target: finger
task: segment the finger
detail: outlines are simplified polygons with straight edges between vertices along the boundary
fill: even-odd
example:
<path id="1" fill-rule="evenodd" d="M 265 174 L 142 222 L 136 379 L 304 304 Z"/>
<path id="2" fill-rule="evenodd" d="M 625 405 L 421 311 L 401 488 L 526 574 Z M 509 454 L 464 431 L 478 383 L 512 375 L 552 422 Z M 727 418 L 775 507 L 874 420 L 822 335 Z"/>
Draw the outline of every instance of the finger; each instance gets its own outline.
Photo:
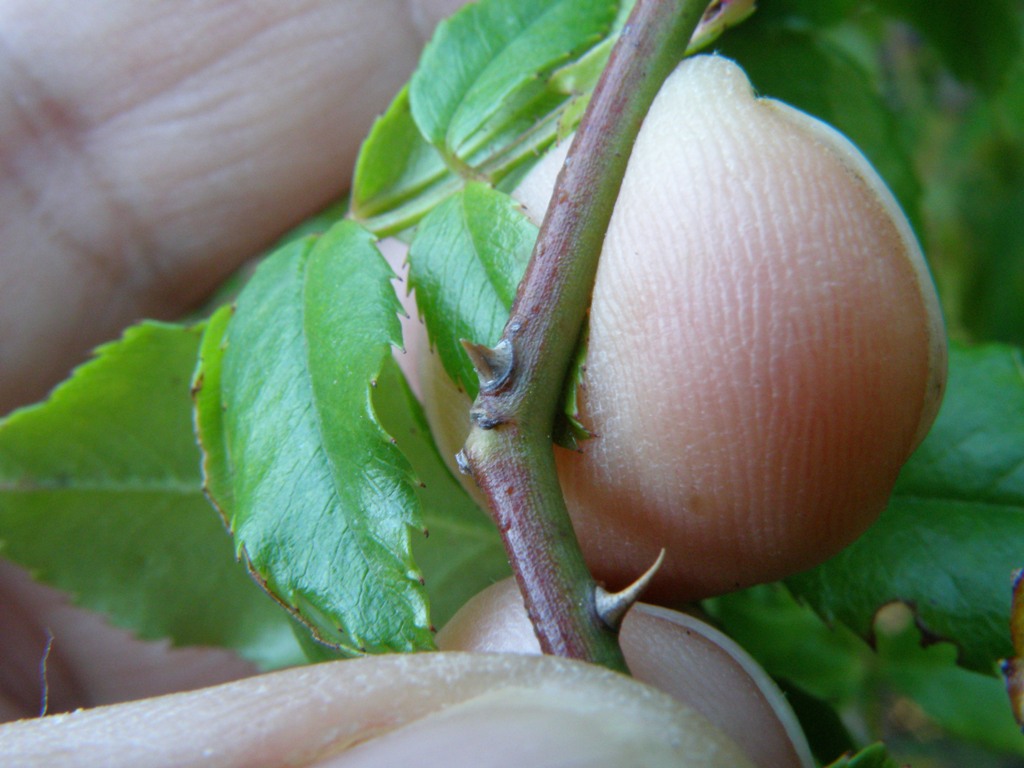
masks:
<path id="1" fill-rule="evenodd" d="M 934 419 L 945 381 L 945 336 L 934 288 L 908 223 L 881 179 L 847 140 L 808 116 L 770 100 L 756 99 L 743 71 L 723 58 L 704 56 L 686 60 L 664 85 L 637 139 L 604 244 L 593 293 L 585 372 L 579 394 L 580 420 L 595 435 L 576 452 L 556 449 L 560 480 L 588 566 L 614 589 L 630 584 L 665 549 L 666 559 L 646 596 L 660 602 L 680 602 L 777 579 L 817 564 L 856 538 L 882 511 L 902 465 Z M 443 455 L 453 455 L 465 439 L 469 419 L 453 420 L 450 403 L 460 397 L 429 358 L 422 390 L 428 417 L 443 442 Z M 536 220 L 542 214 L 564 156 L 564 147 L 541 161 L 516 193 Z"/>
<path id="2" fill-rule="evenodd" d="M 572 511 L 580 518 L 598 507 L 607 524 L 583 529 L 584 547 L 614 583 L 628 583 L 665 547 L 667 560 L 652 594 L 676 599 L 702 596 L 779 578 L 815 565 L 854 540 L 886 505 L 897 474 L 935 415 L 945 375 L 944 334 L 936 294 L 910 226 L 877 173 L 844 137 L 801 112 L 756 97 L 742 70 L 719 56 L 688 59 L 668 82 L 643 125 L 611 224 L 593 297 L 583 417 L 599 436 L 582 455 L 563 452 L 559 464 Z M 618 542 L 632 538 L 635 551 L 626 553 Z"/>
<path id="3" fill-rule="evenodd" d="M 604 765 L 749 766 L 741 752 L 694 711 L 629 678 L 588 665 L 556 658 L 446 653 L 384 656 L 294 669 L 189 693 L 0 726 L 0 751 L 14 763 L 60 766 L 262 766 L 461 765 L 515 766 Z"/>
<path id="4" fill-rule="evenodd" d="M 759 768 L 791 768 L 815 765 L 797 720 L 781 692 L 764 671 L 736 643 L 704 622 L 685 614 L 639 603 L 625 618 L 619 638 L 633 677 L 665 692 L 698 711 L 745 752 Z M 468 602 L 437 635 L 440 649 L 496 653 L 540 653 L 540 648 L 514 580 L 506 579 L 481 593 Z"/>
<path id="5" fill-rule="evenodd" d="M 243 260 L 346 190 L 355 153 L 375 114 L 382 110 L 413 68 L 423 40 L 439 16 L 460 4 L 452 0 L 357 0 L 256 5 L 215 0 L 167 5 L 120 0 L 96 5 L 7 1 L 0 8 L 0 249 L 0 412 L 38 396 L 92 345 L 116 335 L 127 323 L 142 316 L 173 317 L 198 300 Z"/>
<path id="6" fill-rule="evenodd" d="M 9 720 L 199 688 L 255 674 L 257 668 L 224 649 L 192 647 L 171 647 L 167 640 L 141 641 L 125 630 L 111 626 L 102 615 L 70 605 L 67 595 L 34 582 L 24 570 L 0 559 L 0 722 Z"/>

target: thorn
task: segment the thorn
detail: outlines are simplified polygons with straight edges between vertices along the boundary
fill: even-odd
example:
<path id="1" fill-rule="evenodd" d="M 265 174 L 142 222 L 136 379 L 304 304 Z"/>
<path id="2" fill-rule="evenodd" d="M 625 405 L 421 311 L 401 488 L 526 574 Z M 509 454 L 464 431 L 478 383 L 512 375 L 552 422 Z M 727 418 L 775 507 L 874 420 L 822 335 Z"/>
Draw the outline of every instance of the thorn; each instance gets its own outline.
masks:
<path id="1" fill-rule="evenodd" d="M 613 593 L 608 592 L 598 585 L 595 590 L 595 608 L 599 616 L 605 625 L 614 631 L 618 631 L 626 613 L 636 603 L 663 563 L 666 551 L 662 549 L 652 566 L 633 583 L 621 591 Z"/>
<path id="2" fill-rule="evenodd" d="M 470 420 L 472 424 L 484 430 L 491 430 L 503 424 L 506 420 L 503 418 L 492 415 L 487 409 L 474 406 L 470 411 Z"/>
<path id="3" fill-rule="evenodd" d="M 468 355 L 479 377 L 481 392 L 492 392 L 496 390 L 507 381 L 511 374 L 514 362 L 512 345 L 508 340 L 503 338 L 492 348 L 462 339 L 461 343 Z"/>
<path id="4" fill-rule="evenodd" d="M 457 466 L 461 474 L 469 476 L 473 476 L 473 471 L 469 461 L 469 459 L 464 450 L 460 450 L 456 455 L 455 458 Z"/>

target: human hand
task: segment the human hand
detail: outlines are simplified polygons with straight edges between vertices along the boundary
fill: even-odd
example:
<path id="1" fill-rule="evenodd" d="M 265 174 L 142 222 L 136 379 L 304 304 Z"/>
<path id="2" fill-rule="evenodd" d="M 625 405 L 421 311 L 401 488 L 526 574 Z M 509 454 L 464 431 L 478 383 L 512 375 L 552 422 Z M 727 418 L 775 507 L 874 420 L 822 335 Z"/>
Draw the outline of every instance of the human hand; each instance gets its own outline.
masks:
<path id="1" fill-rule="evenodd" d="M 885 507 L 898 473 L 935 418 L 944 391 L 946 371 L 945 331 L 934 286 L 910 225 L 877 172 L 846 138 L 803 112 L 756 96 L 742 69 L 722 57 L 688 58 L 665 82 L 636 142 L 607 233 L 593 291 L 585 374 L 579 391 L 580 421 L 596 435 L 577 452 L 556 448 L 559 478 L 588 567 L 615 590 L 633 582 L 665 549 L 667 557 L 644 596 L 671 605 L 785 577 L 818 564 L 859 537 Z M 444 456 L 455 456 L 469 432 L 468 400 L 444 373 L 417 323 L 408 323 L 404 336 L 418 352 L 417 371 L 426 411 Z M 567 142 L 544 157 L 514 194 L 539 223 L 568 148 Z"/>
<path id="2" fill-rule="evenodd" d="M 623 648 L 641 680 L 657 679 L 665 693 L 595 666 L 549 657 L 515 655 L 536 652 L 536 642 L 513 584 L 505 582 L 476 598 L 440 637 L 445 653 L 379 656 L 287 670 L 210 688 L 0 726 L 0 753 L 18 765 L 77 766 L 299 766 L 338 767 L 397 765 L 411 760 L 423 766 L 623 765 L 786 768 L 813 764 L 792 713 L 765 674 L 720 635 L 689 618 L 659 608 L 632 615 L 624 627 Z M 490 653 L 474 654 L 452 652 L 459 648 Z"/>
<path id="3" fill-rule="evenodd" d="M 72 298 L 61 304 L 61 311 L 66 313 L 61 321 L 54 321 L 49 313 L 51 308 L 42 303 L 36 310 L 37 320 L 28 308 L 20 317 L 30 319 L 27 328 L 45 327 L 52 320 L 58 330 L 73 326 L 78 337 L 81 330 L 88 330 L 99 338 L 113 333 L 137 313 L 173 314 L 198 299 L 202 292 L 197 286 L 211 286 L 240 260 L 303 214 L 329 199 L 336 191 L 328 182 L 345 177 L 344 171 L 337 171 L 351 155 L 331 157 L 331 161 L 326 163 L 324 155 L 308 152 L 312 143 L 295 150 L 296 156 L 286 163 L 278 153 L 298 139 L 284 137 L 301 135 L 301 131 L 291 132 L 295 124 L 286 129 L 280 126 L 273 130 L 262 131 L 244 155 L 249 162 L 241 162 L 241 173 L 229 184 L 198 183 L 190 186 L 188 174 L 172 173 L 172 180 L 178 182 L 163 189 L 155 201 L 142 209 L 154 211 L 137 230 L 162 247 L 153 251 L 159 255 L 156 262 L 141 258 L 138 249 L 125 243 L 132 238 L 123 230 L 115 233 L 110 224 L 97 238 L 97 243 L 114 242 L 117 268 L 133 277 L 121 284 L 97 279 L 84 281 L 92 290 L 77 294 L 78 303 Z M 168 731 L 152 730 L 153 735 L 161 733 L 169 734 L 172 760 L 175 748 L 182 746 L 181 736 L 206 722 L 215 722 L 200 702 L 216 702 L 213 711 L 222 712 L 226 700 L 233 701 L 239 698 L 252 699 L 254 706 L 271 712 L 270 721 L 286 725 L 291 722 L 284 717 L 282 708 L 297 700 L 309 702 L 311 680 L 323 680 L 326 687 L 344 685 L 351 675 L 360 676 L 359 670 L 371 667 L 383 670 L 372 686 L 372 690 L 390 695 L 419 679 L 433 680 L 435 692 L 429 700 L 439 706 L 446 705 L 445 692 L 431 671 L 436 664 L 459 664 L 463 662 L 434 661 L 434 657 L 416 657 L 431 660 L 393 661 L 377 661 L 339 666 L 344 672 L 334 672 L 337 666 L 294 671 L 245 683 L 241 688 L 236 687 L 174 699 L 172 705 L 161 702 L 145 702 L 118 709 L 114 714 L 114 720 L 104 720 L 105 714 L 101 712 L 93 719 L 86 717 L 77 720 L 83 725 L 63 731 L 72 735 L 72 744 L 87 744 L 90 734 L 97 734 L 97 742 L 109 749 L 118 745 L 118 729 L 129 732 L 141 727 L 138 723 L 153 723 L 151 709 L 169 706 L 161 723 L 173 723 L 174 727 Z M 361 711 L 370 697 L 350 699 L 338 709 L 321 710 L 321 718 L 310 718 L 310 726 L 324 734 L 336 732 L 337 720 Z M 268 744 L 275 744 L 291 756 L 296 743 L 294 730 L 289 736 L 284 727 L 271 731 L 267 741 L 247 742 L 239 735 L 241 747 L 250 760 L 254 752 L 262 756 L 267 755 Z M 57 744 L 56 733 L 47 729 L 60 726 L 59 721 L 43 721 L 30 727 L 12 726 L 13 732 L 26 735 L 17 737 L 52 746 Z M 247 181 L 261 176 L 252 173 L 248 163 L 265 157 L 258 149 L 266 150 L 272 160 L 263 178 L 268 180 L 265 193 L 268 197 L 261 199 L 260 191 L 237 193 L 246 186 Z M 301 171 L 311 172 L 320 167 L 331 168 L 331 173 L 324 173 L 323 197 L 305 207 L 298 205 L 312 190 Z M 286 212 L 291 211 L 290 217 L 281 215 L 279 228 L 272 228 L 264 216 L 270 196 L 280 195 Z M 56 260 L 50 263 L 48 275 L 39 282 L 51 291 L 57 289 L 55 283 L 70 283 L 60 278 L 61 269 L 70 269 L 67 261 Z M 105 295 L 110 298 L 111 312 L 121 317 L 115 322 L 106 316 L 90 316 L 87 308 L 95 306 L 94 299 Z M 521 685 L 530 678 L 517 664 L 543 664 L 552 665 L 558 662 L 517 662 L 506 662 L 515 668 L 504 679 Z M 195 133 L 182 132 L 186 135 L 207 136 L 211 130 L 210 123 L 195 125 L 186 119 L 179 127 L 191 128 Z M 195 170 L 218 166 L 214 154 L 208 152 L 195 159 Z M 633 754 L 638 754 L 636 744 L 652 743 L 648 732 L 638 725 L 634 731 Z M 170 203 L 187 206 L 192 222 L 187 226 L 182 222 L 182 210 L 163 211 L 162 206 Z M 306 110 L 315 111 L 330 103 L 330 97 L 309 100 Z M 479 722 L 456 726 L 455 730 L 462 734 L 480 732 Z M 676 468 L 662 464 L 655 472 L 666 478 L 671 478 Z M 144 176 L 156 180 L 157 189 L 167 180 L 151 168 Z M 482 669 L 495 662 L 465 661 L 470 671 Z M 242 239 L 250 243 L 241 248 L 235 228 L 250 226 Z M 162 170 L 170 172 L 181 170 L 172 157 L 171 162 L 165 161 Z M 207 207 L 215 205 L 227 207 L 219 215 L 208 215 Z M 484 675 L 487 690 L 496 687 L 498 678 Z M 502 719 L 490 709 L 484 720 L 495 722 Z M 356 140 L 362 134 L 368 121 L 364 121 L 361 127 L 353 132 Z M 239 122 L 244 122 L 237 113 L 233 113 L 235 122 L 227 122 L 237 128 Z M 132 187 L 119 178 L 113 188 Z M 98 212 L 78 211 L 84 222 L 92 219 L 86 214 Z M 489 734 L 485 737 L 492 745 L 498 743 L 497 737 Z M 78 291 L 78 285 L 63 285 L 60 289 Z M 176 189 L 187 199 L 177 200 L 172 193 Z M 50 351 L 58 358 L 62 354 L 55 344 Z M 556 717 L 545 718 L 547 725 L 559 722 Z M 92 253 L 107 253 L 106 249 L 93 247 Z M 17 365 L 36 370 L 30 362 Z M 136 147 L 135 152 L 148 158 L 148 154 Z M 795 296 L 793 301 L 802 302 L 806 297 Z M 601 675 L 596 669 L 584 675 Z M 0 327 L 10 326 L 0 317 Z M 296 106 L 289 101 L 288 114 Z M 198 201 L 188 198 L 192 194 L 199 195 Z M 607 437 L 612 433 L 605 429 L 601 435 Z M 93 342 L 80 340 L 81 347 Z M 366 4 L 360 7 L 364 10 L 375 6 Z M 73 247 L 66 255 L 75 256 Z M 718 407 L 727 408 L 728 403 L 720 403 Z M 529 741 L 517 736 L 516 742 Z M 0 307 L 7 307 L 9 302 L 3 301 Z M 51 359 L 49 353 L 39 360 Z M 62 365 L 68 363 L 65 353 Z M 224 172 L 231 177 L 230 167 Z M 82 303 L 87 297 L 89 302 L 87 306 Z M 102 223 L 105 216 L 97 214 Z M 105 220 L 110 221 L 112 217 L 108 213 Z M 128 719 L 117 720 L 122 715 Z M 80 250 L 75 258 L 81 258 Z M 813 541 L 806 546 L 814 547 Z"/>
<path id="4" fill-rule="evenodd" d="M 175 318 L 202 301 L 224 278 L 290 228 L 344 193 L 361 139 L 413 69 L 420 49 L 437 21 L 463 3 L 459 0 L 300 1 L 275 6 L 206 0 L 183 7 L 117 0 L 97 6 L 5 0 L 0 6 L 4 43 L 0 51 L 0 253 L 0 414 L 40 398 L 97 344 L 116 337 L 127 324 L 144 317 Z"/>

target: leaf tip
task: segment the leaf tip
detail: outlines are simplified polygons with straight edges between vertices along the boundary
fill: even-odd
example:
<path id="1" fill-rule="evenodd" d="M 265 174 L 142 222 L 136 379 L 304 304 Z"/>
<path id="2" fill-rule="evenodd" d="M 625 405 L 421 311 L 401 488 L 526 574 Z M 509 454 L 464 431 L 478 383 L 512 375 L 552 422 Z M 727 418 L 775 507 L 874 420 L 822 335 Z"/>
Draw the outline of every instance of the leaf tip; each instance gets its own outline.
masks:
<path id="1" fill-rule="evenodd" d="M 199 395 L 203 388 L 205 380 L 205 371 L 201 370 L 195 375 L 190 387 L 190 395 L 193 400 Z"/>

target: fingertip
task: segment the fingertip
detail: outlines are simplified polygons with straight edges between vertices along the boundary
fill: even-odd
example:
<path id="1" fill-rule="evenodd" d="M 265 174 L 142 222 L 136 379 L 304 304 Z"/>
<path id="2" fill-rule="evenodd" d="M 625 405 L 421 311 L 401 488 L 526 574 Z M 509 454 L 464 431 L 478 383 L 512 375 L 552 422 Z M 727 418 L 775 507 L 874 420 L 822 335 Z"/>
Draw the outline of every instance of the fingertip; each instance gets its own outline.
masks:
<path id="1" fill-rule="evenodd" d="M 710 728 L 689 712 L 683 728 L 660 712 L 626 702 L 595 701 L 593 692 L 551 687 L 536 690 L 514 687 L 495 690 L 442 710 L 356 746 L 332 759 L 317 763 L 317 768 L 362 768 L 409 763 L 428 768 L 469 765 L 486 765 L 490 768 L 512 768 L 520 766 L 589 766 L 615 768 L 624 765 L 643 767 L 665 766 L 713 768 L 748 764 L 733 746 L 714 737 Z"/>
<path id="2" fill-rule="evenodd" d="M 587 371 L 581 396 L 581 419 L 601 437 L 585 443 L 583 455 L 558 455 L 568 503 L 591 567 L 611 584 L 625 583 L 663 545 L 669 557 L 651 593 L 663 600 L 690 599 L 782 577 L 819 563 L 861 534 L 884 508 L 897 474 L 934 416 L 944 379 L 944 335 L 933 287 L 908 224 L 882 182 L 854 147 L 831 129 L 806 129 L 812 118 L 756 98 L 742 69 L 718 56 L 688 58 L 663 86 L 637 139 L 608 233 L 592 299 Z"/>
<path id="3" fill-rule="evenodd" d="M 807 768 L 815 764 L 801 729 L 783 694 L 759 665 L 732 640 L 706 623 L 684 613 L 639 603 L 626 616 L 620 636 L 623 651 L 634 678 L 660 690 L 698 712 L 735 744 L 760 768 Z M 506 654 L 540 654 L 540 648 L 515 581 L 508 578 L 484 590 L 467 603 L 438 635 L 438 644 L 441 649 Z"/>
<path id="4" fill-rule="evenodd" d="M 636 764 L 629 756 L 642 754 L 640 765 L 691 765 L 706 768 L 748 765 L 736 747 L 698 713 L 627 677 L 594 666 L 556 658 L 488 654 L 434 653 L 381 656 L 287 670 L 207 689 L 0 726 L 0 751 L 15 764 L 78 767 L 95 766 L 222 766 L 381 765 L 409 755 L 420 765 L 474 764 L 484 754 L 492 765 L 607 765 Z"/>
<path id="5" fill-rule="evenodd" d="M 806 739 L 796 717 L 779 688 L 763 669 L 733 640 L 707 623 L 687 614 L 641 603 L 628 614 L 622 628 L 621 641 L 631 670 L 636 678 L 647 682 L 695 708 L 746 752 L 760 768 L 809 768 L 815 764 Z"/>

